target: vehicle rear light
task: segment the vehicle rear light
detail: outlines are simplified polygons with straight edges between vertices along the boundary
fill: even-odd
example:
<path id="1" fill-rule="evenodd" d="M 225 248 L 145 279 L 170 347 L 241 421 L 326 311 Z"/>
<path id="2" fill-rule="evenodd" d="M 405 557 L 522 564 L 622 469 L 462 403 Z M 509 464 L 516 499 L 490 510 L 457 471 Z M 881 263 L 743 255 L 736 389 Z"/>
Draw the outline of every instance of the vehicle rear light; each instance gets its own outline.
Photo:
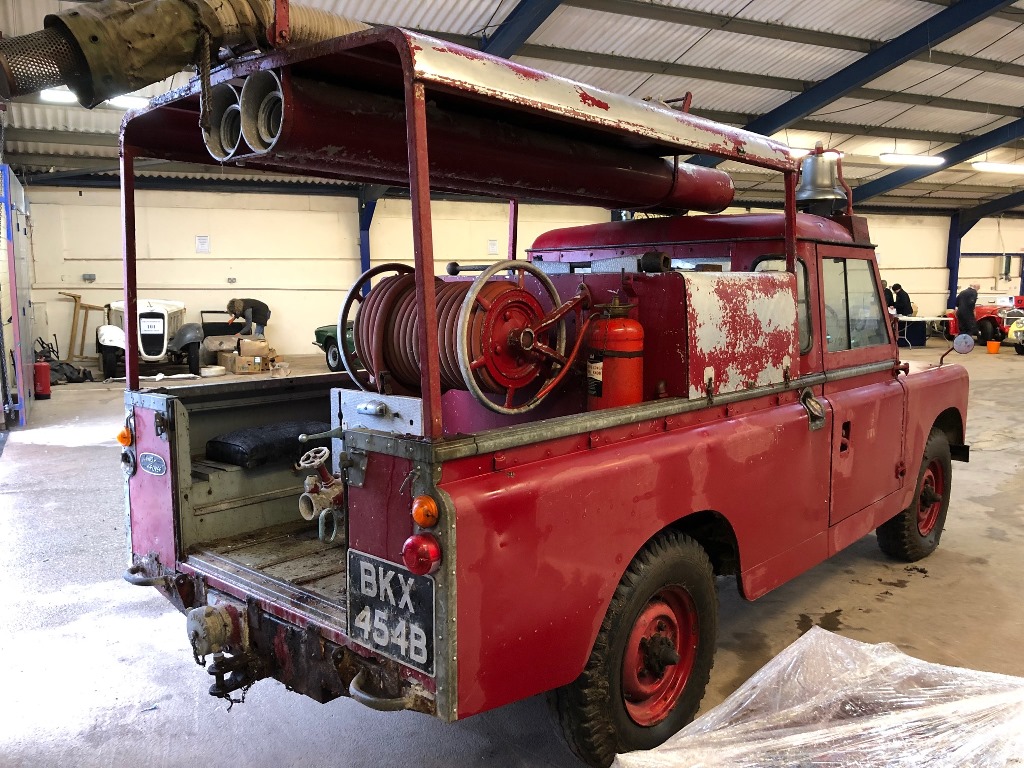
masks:
<path id="1" fill-rule="evenodd" d="M 419 526 L 425 528 L 431 528 L 438 524 L 439 516 L 439 512 L 437 503 L 431 496 L 419 496 L 414 499 L 412 506 L 412 516 L 415 523 Z"/>
<path id="2" fill-rule="evenodd" d="M 126 426 L 118 432 L 116 439 L 119 444 L 125 447 L 127 447 L 131 445 L 133 441 L 133 436 L 130 427 Z"/>
<path id="3" fill-rule="evenodd" d="M 435 572 L 440 568 L 441 550 L 438 540 L 432 535 L 428 533 L 419 533 L 409 537 L 403 545 L 402 552 L 403 561 L 407 569 L 415 575 L 427 575 Z"/>

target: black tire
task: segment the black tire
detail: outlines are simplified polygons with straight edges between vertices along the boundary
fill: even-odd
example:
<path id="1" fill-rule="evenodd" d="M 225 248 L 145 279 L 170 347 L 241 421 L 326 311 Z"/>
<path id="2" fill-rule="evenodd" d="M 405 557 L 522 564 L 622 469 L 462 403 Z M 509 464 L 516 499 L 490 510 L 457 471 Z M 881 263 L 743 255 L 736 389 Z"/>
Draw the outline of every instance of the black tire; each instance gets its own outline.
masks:
<path id="1" fill-rule="evenodd" d="M 196 342 L 186 345 L 186 349 L 189 372 L 194 375 L 200 375 L 201 369 L 201 365 L 200 344 Z"/>
<path id="2" fill-rule="evenodd" d="M 118 372 L 117 369 L 117 348 L 105 345 L 99 345 L 101 368 L 104 379 L 112 379 L 116 377 Z"/>
<path id="3" fill-rule="evenodd" d="M 1015 352 L 1019 355 L 1024 355 L 1024 344 L 1022 344 L 1018 343 L 1014 345 Z"/>
<path id="4" fill-rule="evenodd" d="M 886 555 L 905 562 L 914 562 L 928 556 L 938 547 L 947 513 L 952 480 L 950 447 L 945 433 L 933 428 L 927 441 L 918 477 L 913 501 L 909 507 L 875 530 L 879 546 Z"/>
<path id="5" fill-rule="evenodd" d="M 980 342 L 986 343 L 991 340 L 995 339 L 998 333 L 995 326 L 991 321 L 985 320 L 979 322 L 978 327 L 978 337 Z"/>
<path id="6" fill-rule="evenodd" d="M 702 700 L 714 660 L 718 607 L 712 567 L 706 552 L 695 540 L 678 533 L 664 533 L 653 540 L 630 564 L 615 592 L 583 673 L 572 683 L 554 692 L 554 703 L 566 742 L 579 758 L 597 768 L 610 765 L 616 753 L 657 747 L 693 719 Z M 677 663 L 651 656 L 651 638 L 664 638 L 657 647 L 661 654 L 675 652 L 682 659 Z"/>
<path id="7" fill-rule="evenodd" d="M 333 372 L 339 372 L 344 370 L 344 364 L 341 358 L 340 351 L 337 343 L 334 339 L 330 338 L 325 341 L 325 355 L 328 368 Z"/>

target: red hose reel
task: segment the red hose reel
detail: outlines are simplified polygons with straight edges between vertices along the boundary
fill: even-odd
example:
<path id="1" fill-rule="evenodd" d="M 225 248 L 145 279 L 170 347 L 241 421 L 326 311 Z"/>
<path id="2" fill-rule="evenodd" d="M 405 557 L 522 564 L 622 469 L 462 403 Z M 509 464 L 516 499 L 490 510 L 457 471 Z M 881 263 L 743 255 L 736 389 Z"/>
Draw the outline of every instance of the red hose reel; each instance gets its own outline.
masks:
<path id="1" fill-rule="evenodd" d="M 534 409 L 564 379 L 580 347 L 588 324 L 578 330 L 575 347 L 567 357 L 565 315 L 589 307 L 589 293 L 584 285 L 575 298 L 562 304 L 553 284 L 544 272 L 526 261 L 499 262 L 484 270 L 472 283 L 436 281 L 436 297 L 441 388 L 468 390 L 488 409 L 509 415 Z M 394 263 L 377 266 L 363 274 L 349 291 L 339 317 L 339 339 L 343 337 L 353 305 L 360 303 L 354 322 L 355 350 L 367 371 L 356 371 L 348 350 L 341 346 L 342 360 L 351 377 L 362 389 L 397 394 L 416 394 L 420 388 L 419 332 L 415 300 L 415 276 L 411 267 Z M 525 287 L 528 274 L 537 280 L 553 309 L 546 313 L 544 301 Z M 372 278 L 391 272 L 395 273 L 380 280 L 363 300 L 362 289 Z M 541 377 L 546 377 L 538 390 L 517 405 L 517 395 L 533 388 Z M 509 272 L 510 279 L 494 279 L 500 272 Z M 498 395 L 500 402 L 487 395 Z"/>

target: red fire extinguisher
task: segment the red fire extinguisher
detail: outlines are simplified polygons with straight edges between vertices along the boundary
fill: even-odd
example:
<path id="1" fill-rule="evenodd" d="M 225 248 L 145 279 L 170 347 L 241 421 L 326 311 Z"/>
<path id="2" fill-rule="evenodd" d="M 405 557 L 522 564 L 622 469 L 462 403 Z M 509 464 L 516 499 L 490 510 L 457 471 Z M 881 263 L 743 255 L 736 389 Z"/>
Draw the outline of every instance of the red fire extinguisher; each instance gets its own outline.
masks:
<path id="1" fill-rule="evenodd" d="M 50 368 L 49 363 L 45 361 L 37 361 L 33 364 L 34 382 L 34 394 L 36 400 L 45 400 L 51 398 Z"/>
<path id="2" fill-rule="evenodd" d="M 621 304 L 616 300 L 613 304 L 595 308 L 602 311 L 602 316 L 591 325 L 586 342 L 588 350 L 587 368 L 588 410 L 598 410 L 643 402 L 643 328 L 637 321 L 630 319 L 628 315 L 633 305 Z"/>

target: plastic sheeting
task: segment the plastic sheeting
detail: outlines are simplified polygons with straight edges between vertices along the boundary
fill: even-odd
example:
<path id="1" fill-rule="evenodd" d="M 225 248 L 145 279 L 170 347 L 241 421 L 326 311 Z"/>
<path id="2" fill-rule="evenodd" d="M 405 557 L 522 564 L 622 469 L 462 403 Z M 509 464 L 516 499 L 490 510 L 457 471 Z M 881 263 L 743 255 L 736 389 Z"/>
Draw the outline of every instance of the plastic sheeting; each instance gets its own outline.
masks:
<path id="1" fill-rule="evenodd" d="M 620 768 L 713 768 L 819 766 L 913 768 L 989 768 L 1024 765 L 1024 678 L 974 671 L 924 662 L 905 655 L 889 642 L 872 646 L 815 627 L 776 657 L 720 704 L 654 750 L 619 755 L 616 764 Z"/>

